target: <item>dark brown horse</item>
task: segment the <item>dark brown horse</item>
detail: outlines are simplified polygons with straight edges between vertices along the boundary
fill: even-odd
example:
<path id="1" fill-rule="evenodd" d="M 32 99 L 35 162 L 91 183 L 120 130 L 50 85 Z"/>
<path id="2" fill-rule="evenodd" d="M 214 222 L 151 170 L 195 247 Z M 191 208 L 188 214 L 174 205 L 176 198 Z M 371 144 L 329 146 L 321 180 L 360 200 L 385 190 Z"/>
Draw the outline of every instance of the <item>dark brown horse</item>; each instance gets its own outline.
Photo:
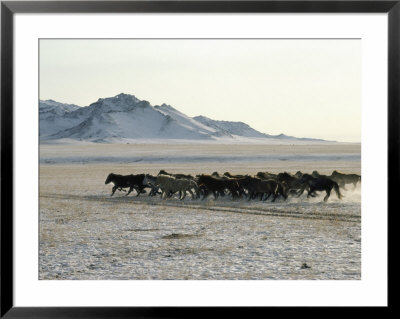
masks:
<path id="1" fill-rule="evenodd" d="M 324 201 L 326 202 L 330 196 L 331 190 L 334 189 L 339 199 L 342 199 L 342 196 L 339 190 L 339 187 L 337 183 L 329 178 L 322 176 L 315 178 L 308 174 L 303 174 L 302 178 L 300 179 L 300 183 L 304 185 L 301 191 L 298 196 L 299 198 L 304 191 L 307 185 L 309 188 L 307 198 L 313 194 L 317 191 L 326 191 L 326 196 L 324 197 Z"/>

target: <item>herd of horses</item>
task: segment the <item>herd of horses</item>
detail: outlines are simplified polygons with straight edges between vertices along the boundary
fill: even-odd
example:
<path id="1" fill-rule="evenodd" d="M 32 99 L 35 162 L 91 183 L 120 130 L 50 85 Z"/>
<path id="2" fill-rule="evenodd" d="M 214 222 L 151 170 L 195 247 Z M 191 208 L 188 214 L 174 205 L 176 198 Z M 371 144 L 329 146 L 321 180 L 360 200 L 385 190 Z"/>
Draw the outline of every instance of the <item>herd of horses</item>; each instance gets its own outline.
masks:
<path id="1" fill-rule="evenodd" d="M 110 173 L 106 179 L 105 184 L 114 183 L 111 195 L 112 197 L 116 190 L 124 191 L 128 188 L 126 196 L 135 190 L 138 196 L 147 192 L 145 188 L 149 189 L 148 196 L 152 196 L 161 195 L 161 199 L 171 198 L 174 194 L 178 194 L 180 201 L 184 199 L 188 193 L 195 199 L 202 198 L 203 200 L 212 194 L 215 199 L 227 196 L 233 199 L 246 198 L 249 200 L 256 199 L 264 201 L 271 197 L 273 202 L 278 198 L 285 200 L 290 196 L 295 196 L 299 197 L 307 190 L 307 198 L 317 196 L 317 192 L 323 191 L 327 192 L 323 200 L 327 201 L 333 189 L 340 200 L 343 196 L 340 191 L 340 189 L 346 190 L 346 184 L 352 184 L 356 188 L 358 183 L 361 183 L 361 176 L 356 174 L 345 174 L 334 170 L 331 175 L 323 175 L 315 171 L 311 174 L 303 173 L 299 171 L 295 174 L 291 174 L 286 172 L 275 174 L 267 172 L 258 172 L 255 176 L 245 175 L 233 175 L 228 172 L 221 175 L 216 171 L 210 175 L 202 174 L 194 176 L 183 174 L 172 174 L 162 170 L 156 176 L 145 174 L 141 174 L 121 175 Z"/>

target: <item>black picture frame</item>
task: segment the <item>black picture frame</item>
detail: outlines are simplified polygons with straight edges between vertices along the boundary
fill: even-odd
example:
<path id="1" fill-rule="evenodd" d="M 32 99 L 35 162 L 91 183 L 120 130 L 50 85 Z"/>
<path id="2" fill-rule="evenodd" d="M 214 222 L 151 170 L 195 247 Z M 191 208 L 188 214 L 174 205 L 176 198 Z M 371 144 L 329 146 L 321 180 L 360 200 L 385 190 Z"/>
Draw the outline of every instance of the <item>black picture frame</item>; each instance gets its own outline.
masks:
<path id="1" fill-rule="evenodd" d="M 400 97 L 400 0 L 392 1 L 367 0 L 351 1 L 290 1 L 274 0 L 264 1 L 259 1 L 1 1 L 1 195 L 1 308 L 0 317 L 12 318 L 130 318 L 134 317 L 147 318 L 163 318 L 189 317 L 211 313 L 218 316 L 227 315 L 225 307 L 215 308 L 166 307 L 161 308 L 123 307 L 35 307 L 31 308 L 15 307 L 13 301 L 13 144 L 13 21 L 15 13 L 118 13 L 123 12 L 200 13 L 226 12 L 311 13 L 388 13 L 388 173 L 388 234 L 392 234 L 389 221 L 396 212 L 396 185 L 399 181 L 399 160 L 400 128 L 399 122 Z M 235 314 L 249 316 L 248 308 L 234 309 Z M 306 308 L 292 308 L 299 316 Z M 389 295 L 387 307 L 382 307 L 389 309 L 392 301 Z M 388 236 L 388 246 L 390 251 L 390 235 Z"/>

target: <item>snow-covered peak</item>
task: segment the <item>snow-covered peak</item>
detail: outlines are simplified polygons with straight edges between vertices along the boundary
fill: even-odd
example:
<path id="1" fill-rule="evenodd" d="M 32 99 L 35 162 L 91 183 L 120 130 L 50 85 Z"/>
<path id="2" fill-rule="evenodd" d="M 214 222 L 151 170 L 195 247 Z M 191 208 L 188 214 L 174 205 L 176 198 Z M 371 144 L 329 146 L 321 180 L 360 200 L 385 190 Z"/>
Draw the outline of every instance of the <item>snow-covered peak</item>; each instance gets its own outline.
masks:
<path id="1" fill-rule="evenodd" d="M 103 98 L 98 99 L 98 101 L 88 106 L 88 111 L 98 113 L 123 112 L 133 111 L 132 110 L 138 107 L 149 107 L 150 103 L 144 100 L 140 100 L 133 95 L 121 93 L 113 97 Z"/>
<path id="2" fill-rule="evenodd" d="M 55 100 L 48 99 L 50 100 L 40 100 L 39 103 L 39 114 L 50 116 L 54 115 L 59 116 L 61 116 L 65 114 L 76 110 L 80 108 L 79 106 L 72 104 L 66 104 L 54 101 Z"/>
<path id="3" fill-rule="evenodd" d="M 206 141 L 239 140 L 243 138 L 249 140 L 266 140 L 275 137 L 259 132 L 243 122 L 218 121 L 202 116 L 192 118 L 179 111 L 170 105 L 164 103 L 160 105 L 152 106 L 148 101 L 139 99 L 133 95 L 122 93 L 112 97 L 102 98 L 86 107 L 79 107 L 75 105 L 59 103 L 53 100 L 40 101 L 39 113 L 40 119 L 40 140 L 59 139 L 115 143 L 126 140 L 147 139 L 170 140 L 189 140 Z M 276 140 L 287 140 L 294 138 L 281 134 Z"/>
<path id="4" fill-rule="evenodd" d="M 220 135 L 233 135 L 247 137 L 253 137 L 262 138 L 269 137 L 269 135 L 260 132 L 252 128 L 248 124 L 241 122 L 223 121 L 217 120 L 213 120 L 204 116 L 197 116 L 193 118 L 193 119 L 205 125 L 214 129 L 220 133 Z"/>

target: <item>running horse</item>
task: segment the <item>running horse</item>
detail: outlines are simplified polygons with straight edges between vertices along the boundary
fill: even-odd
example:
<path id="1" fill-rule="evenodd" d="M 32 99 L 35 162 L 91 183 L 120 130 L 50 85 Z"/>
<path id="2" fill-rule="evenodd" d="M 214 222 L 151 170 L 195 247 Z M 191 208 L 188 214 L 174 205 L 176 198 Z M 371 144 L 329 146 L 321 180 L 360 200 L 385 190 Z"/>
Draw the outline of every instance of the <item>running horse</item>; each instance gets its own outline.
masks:
<path id="1" fill-rule="evenodd" d="M 143 184 L 143 180 L 145 176 L 144 174 L 132 175 L 134 174 L 128 175 L 122 175 L 111 173 L 107 176 L 107 177 L 105 184 L 113 183 L 114 185 L 112 189 L 111 197 L 113 195 L 117 189 L 121 190 L 125 188 L 129 188 L 129 190 L 126 195 L 126 196 L 130 194 L 134 188 L 137 192 L 137 197 L 140 193 L 144 192 L 143 189 L 147 186 Z"/>
<path id="2" fill-rule="evenodd" d="M 341 186 L 345 189 L 345 185 L 348 184 L 353 184 L 354 186 L 353 190 L 355 190 L 359 181 L 361 184 L 361 176 L 356 174 L 346 174 L 339 172 L 336 170 L 334 170 L 331 175 L 330 178 L 335 181 Z"/>
<path id="3" fill-rule="evenodd" d="M 326 195 L 324 198 L 325 203 L 330 196 L 331 190 L 334 189 L 339 199 L 342 199 L 343 195 L 340 192 L 338 184 L 334 181 L 329 178 L 322 176 L 315 178 L 308 174 L 303 174 L 299 182 L 304 185 L 299 194 L 298 197 L 301 196 L 307 186 L 309 187 L 307 198 L 314 195 L 316 191 L 326 191 Z"/>

